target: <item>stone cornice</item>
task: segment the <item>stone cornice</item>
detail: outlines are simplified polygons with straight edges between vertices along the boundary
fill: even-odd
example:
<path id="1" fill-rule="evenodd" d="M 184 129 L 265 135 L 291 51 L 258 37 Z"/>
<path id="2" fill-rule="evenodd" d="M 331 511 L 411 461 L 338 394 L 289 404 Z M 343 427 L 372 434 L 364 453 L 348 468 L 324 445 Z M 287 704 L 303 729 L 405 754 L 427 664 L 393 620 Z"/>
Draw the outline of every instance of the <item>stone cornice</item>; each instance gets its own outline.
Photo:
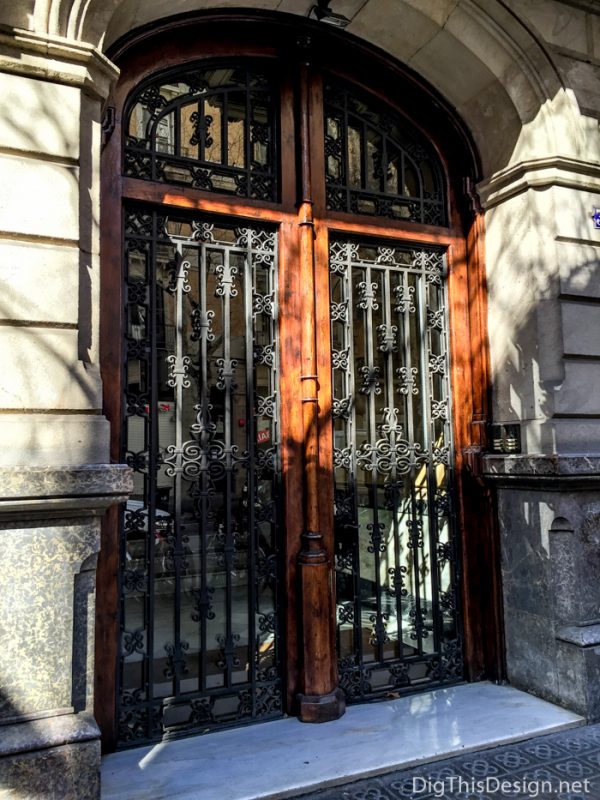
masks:
<path id="1" fill-rule="evenodd" d="M 560 640 L 579 647 L 597 647 L 600 643 L 600 624 L 588 624 L 584 625 L 571 625 L 560 627 L 556 633 L 556 638 Z"/>
<path id="2" fill-rule="evenodd" d="M 559 155 L 520 162 L 496 173 L 493 177 L 480 183 L 477 187 L 483 206 L 486 210 L 530 189 L 541 189 L 553 186 L 559 186 L 600 193 L 600 163 L 580 160 Z"/>
<path id="3" fill-rule="evenodd" d="M 101 734 L 94 719 L 88 714 L 83 713 L 75 715 L 67 714 L 46 719 L 36 719 L 32 721 L 17 721 L 17 724 L 3 726 L 0 741 L 0 756 L 4 756 L 56 747 L 71 743 L 80 743 L 97 740 Z"/>
<path id="4" fill-rule="evenodd" d="M 101 100 L 106 97 L 119 74 L 118 68 L 97 49 L 91 45 L 55 36 L 41 34 L 0 25 L 0 72 L 6 72 L 67 85 L 77 86 L 88 94 Z"/>
<path id="5" fill-rule="evenodd" d="M 600 15 L 600 7 L 598 4 L 598 0 L 558 0 L 559 4 L 570 6 L 596 15 Z"/>
<path id="6" fill-rule="evenodd" d="M 126 500 L 133 489 L 132 470 L 125 465 L 97 464 L 78 467 L 69 466 L 35 467 L 0 467 L 0 520 L 10 520 L 15 515 L 21 515 L 30 519 L 96 516 L 103 513 L 109 506 Z"/>
<path id="7" fill-rule="evenodd" d="M 519 489 L 524 488 L 542 491 L 583 490 L 597 490 L 600 486 L 600 455 L 546 455 L 542 454 L 502 455 L 487 454 L 481 457 L 480 468 L 481 478 L 492 483 L 501 488 L 510 488 Z"/>

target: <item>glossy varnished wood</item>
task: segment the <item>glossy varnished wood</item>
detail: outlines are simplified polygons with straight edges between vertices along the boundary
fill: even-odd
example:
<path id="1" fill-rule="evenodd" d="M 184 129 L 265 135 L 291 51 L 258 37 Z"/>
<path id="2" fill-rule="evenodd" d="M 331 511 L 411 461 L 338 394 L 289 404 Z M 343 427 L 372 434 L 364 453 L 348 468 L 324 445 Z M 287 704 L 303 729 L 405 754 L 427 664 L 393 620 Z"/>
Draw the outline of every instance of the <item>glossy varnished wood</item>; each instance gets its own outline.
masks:
<path id="1" fill-rule="evenodd" d="M 313 212 L 312 153 L 311 98 L 314 85 L 309 64 L 303 59 L 299 65 L 298 88 L 298 115 L 300 166 L 300 199 L 298 213 L 300 255 L 299 262 L 302 287 L 301 301 L 302 315 L 301 390 L 303 409 L 303 424 L 304 522 L 298 561 L 298 627 L 302 631 L 301 664 L 301 689 L 298 695 L 298 716 L 304 722 L 321 722 L 337 718 L 345 712 L 345 701 L 337 686 L 336 657 L 333 635 L 335 620 L 335 598 L 332 591 L 334 572 L 332 541 L 326 542 L 323 532 L 323 501 L 321 482 L 319 398 L 320 382 L 317 352 L 317 295 L 322 294 L 316 271 L 315 228 Z"/>
<path id="2" fill-rule="evenodd" d="M 170 185 L 163 183 L 131 178 L 123 178 L 123 198 L 155 204 L 165 204 L 182 210 L 201 211 L 206 213 L 235 216 L 251 219 L 258 219 L 264 222 L 278 222 L 286 218 L 295 219 L 297 210 L 293 204 L 286 209 L 280 204 L 219 195 L 190 187 Z"/>
<path id="3" fill-rule="evenodd" d="M 476 205 L 466 241 L 467 249 L 469 287 L 468 289 L 471 341 L 473 413 L 471 427 L 471 442 L 466 454 L 464 501 L 473 498 L 473 503 L 464 502 L 471 518 L 468 524 L 470 531 L 479 531 L 479 536 L 474 539 L 478 551 L 470 555 L 472 562 L 485 567 L 480 571 L 482 583 L 478 590 L 471 588 L 473 599 L 467 602 L 471 617 L 475 617 L 479 625 L 479 634 L 483 643 L 481 674 L 501 681 L 506 677 L 498 521 L 493 490 L 480 479 L 479 472 L 479 456 L 488 449 L 488 429 L 491 418 L 491 373 L 487 326 L 488 313 L 485 262 L 485 225 L 482 211 Z M 478 618 L 476 607 L 481 602 Z M 468 585 L 472 582 L 469 575 Z"/>
<path id="4" fill-rule="evenodd" d="M 284 608 L 286 631 L 287 675 L 287 708 L 291 709 L 299 689 L 299 669 L 297 611 L 296 603 L 297 563 L 303 526 L 303 454 L 302 450 L 303 428 L 301 394 L 299 390 L 301 374 L 301 322 L 302 314 L 301 291 L 301 277 L 298 269 L 299 251 L 298 229 L 295 221 L 282 223 L 280 230 L 279 286 L 280 374 L 280 404 L 282 475 L 285 509 L 285 530 L 281 532 L 285 543 L 282 581 L 285 587 Z"/>
<path id="5" fill-rule="evenodd" d="M 333 476 L 329 310 L 328 236 L 333 231 L 370 238 L 440 246 L 447 250 L 449 273 L 450 354 L 456 467 L 456 500 L 463 567 L 461 581 L 465 642 L 465 664 L 468 677 L 502 678 L 502 625 L 497 533 L 490 495 L 477 478 L 473 454 L 486 446 L 485 435 L 490 413 L 490 385 L 482 218 L 464 195 L 463 178 L 478 179 L 477 157 L 469 137 L 451 108 L 411 71 L 355 39 L 297 20 L 239 12 L 180 17 L 136 32 L 109 51 L 123 72 L 109 102 L 116 110 L 116 127 L 102 157 L 102 258 L 101 353 L 105 412 L 111 423 L 111 458 L 118 462 L 121 450 L 122 342 L 121 205 L 122 197 L 190 212 L 258 220 L 279 225 L 279 304 L 281 441 L 285 528 L 282 532 L 287 712 L 294 711 L 294 698 L 308 686 L 325 695 L 336 687 L 333 555 Z M 121 177 L 121 115 L 131 90 L 156 71 L 191 62 L 230 56 L 261 59 L 274 65 L 280 83 L 279 134 L 281 162 L 279 202 L 269 203 Z M 449 188 L 450 227 L 446 228 L 327 211 L 325 199 L 321 70 L 333 72 L 392 104 L 429 138 L 440 154 Z M 105 750 L 115 746 L 115 700 L 118 630 L 118 534 L 116 510 L 103 522 L 102 547 L 98 566 L 96 715 L 102 730 Z M 312 144 L 304 154 L 311 171 L 310 197 L 299 178 L 297 151 L 298 131 L 294 69 L 297 37 L 304 32 L 313 38 L 313 66 L 310 78 L 308 132 Z M 316 526 L 325 556 L 319 567 L 324 576 L 306 581 L 303 596 L 298 568 L 302 532 Z M 317 501 L 302 506 L 306 490 L 306 430 L 316 431 L 316 458 L 311 480 L 317 487 Z M 317 374 L 314 384 L 319 400 L 315 423 L 303 415 L 301 376 Z M 317 343 L 312 367 L 306 363 L 306 300 L 311 291 L 314 299 L 313 333 Z M 326 608 L 328 619 L 316 626 L 301 623 L 308 616 L 316 619 Z M 306 283 L 310 247 L 315 280 L 312 287 Z M 312 661 L 306 674 L 307 652 L 326 653 Z"/>
<path id="6" fill-rule="evenodd" d="M 102 154 L 101 183 L 101 286 L 100 309 L 100 358 L 103 389 L 103 411 L 110 424 L 110 457 L 112 463 L 119 463 L 121 456 L 121 408 L 123 371 L 122 264 L 120 137 L 120 112 L 117 111 L 115 134 L 109 140 Z M 98 559 L 97 576 L 95 671 L 95 716 L 102 734 L 102 747 L 105 752 L 113 750 L 116 742 L 116 690 L 119 624 L 118 570 L 119 566 L 119 518 L 118 507 L 111 507 L 103 519 L 101 527 L 101 547 Z"/>

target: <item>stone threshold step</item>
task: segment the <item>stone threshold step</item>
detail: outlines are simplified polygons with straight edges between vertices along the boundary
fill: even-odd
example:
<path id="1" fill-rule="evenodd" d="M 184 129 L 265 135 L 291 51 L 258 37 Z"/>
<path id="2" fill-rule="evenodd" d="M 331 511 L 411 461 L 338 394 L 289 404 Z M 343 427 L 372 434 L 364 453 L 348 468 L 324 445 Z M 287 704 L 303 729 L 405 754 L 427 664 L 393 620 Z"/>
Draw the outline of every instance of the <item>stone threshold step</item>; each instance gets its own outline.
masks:
<path id="1" fill-rule="evenodd" d="M 585 724 L 583 717 L 511 687 L 482 682 L 431 691 L 394 700 L 349 707 L 342 719 L 320 725 L 304 724 L 293 717 L 159 744 L 112 754 L 102 760 L 102 800 L 273 800 L 292 797 L 364 778 L 559 731 Z"/>

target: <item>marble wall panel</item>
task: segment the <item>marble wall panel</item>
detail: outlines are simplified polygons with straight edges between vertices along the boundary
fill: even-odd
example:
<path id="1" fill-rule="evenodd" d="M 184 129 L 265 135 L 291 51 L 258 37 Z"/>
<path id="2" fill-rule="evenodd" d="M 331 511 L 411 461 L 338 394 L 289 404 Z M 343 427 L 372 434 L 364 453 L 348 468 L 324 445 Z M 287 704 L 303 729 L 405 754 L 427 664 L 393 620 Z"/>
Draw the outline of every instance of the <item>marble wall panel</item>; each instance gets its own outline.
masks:
<path id="1" fill-rule="evenodd" d="M 38 714 L 57 709 L 83 708 L 86 704 L 90 689 L 88 638 L 93 618 L 93 581 L 79 575 L 83 563 L 99 550 L 99 521 L 41 527 L 32 523 L 27 527 L 15 528 L 6 523 L 0 524 L 0 573 L 3 577 L 3 588 L 0 594 L 0 720 L 6 721 L 17 716 Z M 74 669 L 79 675 L 75 688 L 72 681 Z M 87 562 L 86 571 L 96 564 Z"/>
<path id="2" fill-rule="evenodd" d="M 96 741 L 51 748 L 31 753 L 26 753 L 0 758 L 0 800 L 100 800 L 100 742 Z"/>
<path id="3" fill-rule="evenodd" d="M 592 721 L 600 720 L 600 648 L 598 618 L 600 607 L 600 504 L 595 493 L 584 489 L 572 490 L 559 485 L 560 481 L 574 481 L 578 475 L 593 475 L 594 465 L 581 458 L 564 458 L 558 463 L 549 458 L 537 466 L 555 470 L 553 474 L 541 472 L 525 458 L 514 456 L 504 466 L 506 479 L 511 473 L 516 486 L 498 488 L 507 673 L 512 684 L 585 715 Z M 520 488 L 518 484 L 533 480 L 538 489 Z"/>

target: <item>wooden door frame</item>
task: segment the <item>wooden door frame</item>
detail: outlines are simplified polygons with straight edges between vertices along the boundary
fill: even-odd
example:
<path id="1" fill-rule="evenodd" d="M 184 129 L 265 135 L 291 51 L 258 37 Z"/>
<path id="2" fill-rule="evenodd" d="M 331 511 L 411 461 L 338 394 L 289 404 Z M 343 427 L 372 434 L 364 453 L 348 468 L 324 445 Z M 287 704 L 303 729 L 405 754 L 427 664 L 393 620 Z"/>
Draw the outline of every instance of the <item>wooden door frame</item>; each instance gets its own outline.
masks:
<path id="1" fill-rule="evenodd" d="M 311 81 L 311 116 L 313 192 L 317 366 L 319 381 L 319 468 L 321 479 L 320 524 L 326 550 L 333 554 L 333 508 L 328 243 L 329 231 L 368 235 L 416 244 L 434 244 L 446 248 L 448 265 L 449 329 L 458 524 L 462 566 L 461 587 L 467 679 L 503 679 L 503 639 L 498 534 L 492 500 L 473 472 L 473 454 L 485 449 L 490 410 L 490 385 L 483 215 L 470 188 L 479 176 L 477 154 L 467 131 L 446 103 L 414 73 L 358 39 L 285 15 L 222 12 L 180 16 L 135 32 L 114 44 L 107 53 L 121 69 L 121 76 L 107 103 L 113 113 L 114 128 L 101 157 L 101 307 L 100 344 L 105 413 L 111 424 L 111 462 L 120 461 L 124 349 L 122 330 L 122 202 L 128 199 L 169 206 L 175 209 L 256 219 L 279 224 L 281 391 L 282 462 L 285 503 L 285 650 L 287 661 L 287 711 L 295 710 L 295 698 L 302 684 L 301 654 L 306 644 L 298 639 L 297 564 L 301 541 L 303 512 L 302 405 L 299 397 L 302 317 L 298 225 L 297 117 L 292 80 L 283 83 L 280 110 L 280 158 L 287 168 L 282 173 L 279 203 L 253 201 L 121 176 L 122 114 L 127 97 L 138 83 L 151 74 L 190 62 L 228 56 L 288 60 L 300 33 L 311 37 L 317 76 Z M 404 113 L 411 110 L 410 120 L 437 149 L 449 189 L 449 226 L 444 228 L 327 211 L 325 203 L 324 157 L 322 147 L 322 87 L 317 73 L 320 67 L 328 68 Z M 105 751 L 113 750 L 116 742 L 116 675 L 118 652 L 118 509 L 112 508 L 103 521 L 97 584 L 95 714 L 101 729 Z M 393 102 L 401 85 L 402 107 Z M 336 682 L 335 667 L 328 680 Z"/>

